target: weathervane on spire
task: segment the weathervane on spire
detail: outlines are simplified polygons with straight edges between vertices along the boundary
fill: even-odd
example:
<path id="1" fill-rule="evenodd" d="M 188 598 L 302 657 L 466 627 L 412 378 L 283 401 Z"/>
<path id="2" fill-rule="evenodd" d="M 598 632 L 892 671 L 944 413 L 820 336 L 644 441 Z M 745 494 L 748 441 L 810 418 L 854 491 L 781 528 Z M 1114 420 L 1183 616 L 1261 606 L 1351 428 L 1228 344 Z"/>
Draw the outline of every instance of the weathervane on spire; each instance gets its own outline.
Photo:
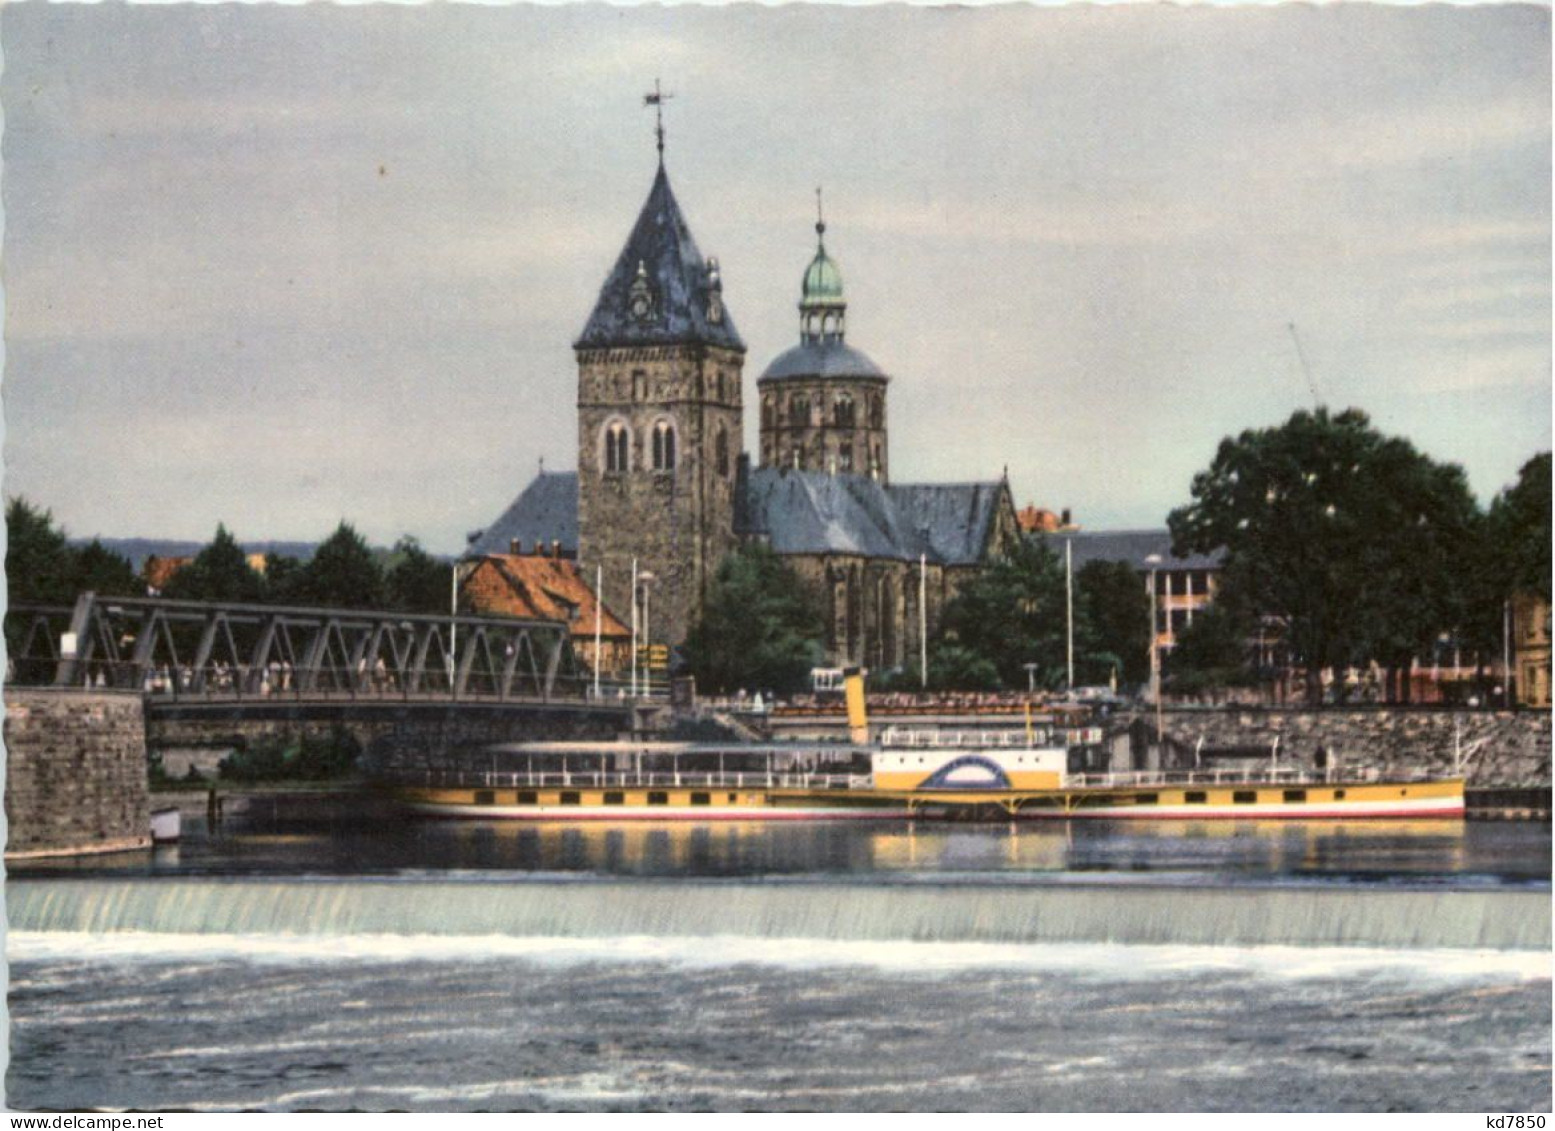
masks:
<path id="1" fill-rule="evenodd" d="M 659 79 L 655 78 L 655 91 L 644 96 L 644 105 L 656 107 L 656 126 L 655 131 L 661 168 L 663 163 L 664 143 L 665 134 L 662 115 L 662 106 L 664 102 L 673 97 L 672 93 L 661 91 Z"/>
<path id="2" fill-rule="evenodd" d="M 816 230 L 819 238 L 823 239 L 825 228 L 822 205 L 822 190 L 821 186 L 817 186 L 815 191 L 817 199 L 817 218 Z"/>

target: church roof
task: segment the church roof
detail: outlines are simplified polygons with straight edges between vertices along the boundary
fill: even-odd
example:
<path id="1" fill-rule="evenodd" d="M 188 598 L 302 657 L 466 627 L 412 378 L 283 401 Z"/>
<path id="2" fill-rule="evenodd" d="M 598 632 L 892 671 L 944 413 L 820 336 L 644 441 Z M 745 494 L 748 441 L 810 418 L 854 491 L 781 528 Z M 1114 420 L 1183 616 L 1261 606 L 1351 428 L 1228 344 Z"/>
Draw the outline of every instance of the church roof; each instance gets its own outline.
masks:
<path id="1" fill-rule="evenodd" d="M 767 467 L 742 470 L 736 501 L 736 533 L 763 536 L 779 554 L 846 554 L 885 559 L 915 561 L 922 555 L 941 565 L 972 565 L 982 560 L 1004 487 L 1002 482 L 951 484 L 895 484 L 886 486 L 869 477 Z M 562 551 L 577 551 L 578 475 L 574 472 L 542 472 L 471 548 L 471 556 L 507 554 L 514 539 L 525 549 L 559 542 Z"/>
<path id="2" fill-rule="evenodd" d="M 645 204 L 616 263 L 603 284 L 595 307 L 574 348 L 704 343 L 742 351 L 746 348 L 721 300 L 721 286 L 714 263 L 704 260 L 696 245 L 661 164 Z M 641 314 L 633 314 L 633 300 L 646 293 L 648 304 Z M 713 291 L 720 291 L 717 302 L 709 302 Z M 716 321 L 708 316 L 715 310 L 719 316 Z"/>
<path id="3" fill-rule="evenodd" d="M 930 555 L 949 565 L 973 564 L 981 560 L 1005 485 L 1001 482 L 956 484 L 898 484 L 888 488 L 899 508 L 915 528 L 926 535 L 931 547 Z"/>
<path id="4" fill-rule="evenodd" d="M 515 540 L 526 548 L 558 542 L 563 550 L 576 552 L 578 544 L 577 504 L 578 500 L 578 477 L 576 472 L 541 472 L 470 548 L 471 555 L 507 554 Z"/>
<path id="5" fill-rule="evenodd" d="M 823 342 L 807 341 L 791 348 L 778 356 L 761 375 L 761 381 L 790 378 L 811 377 L 863 377 L 888 379 L 886 373 L 871 359 L 861 351 L 838 340 Z"/>
<path id="6" fill-rule="evenodd" d="M 922 554 L 942 565 L 967 565 L 980 561 L 995 517 L 1002 483 L 885 486 L 867 477 L 765 467 L 749 471 L 740 498 L 739 533 L 762 535 L 779 554 L 849 554 L 899 560 L 917 560 Z"/>

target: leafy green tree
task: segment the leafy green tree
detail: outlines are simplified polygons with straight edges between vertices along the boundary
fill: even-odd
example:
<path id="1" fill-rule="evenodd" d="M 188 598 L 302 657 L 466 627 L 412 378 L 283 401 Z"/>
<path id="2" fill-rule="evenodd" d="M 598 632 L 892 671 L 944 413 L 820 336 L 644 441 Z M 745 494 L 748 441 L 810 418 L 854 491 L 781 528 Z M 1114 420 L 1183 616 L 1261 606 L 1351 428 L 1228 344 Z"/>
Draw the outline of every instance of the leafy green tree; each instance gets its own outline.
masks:
<path id="1" fill-rule="evenodd" d="M 1140 684 L 1149 676 L 1150 604 L 1146 585 L 1133 566 L 1125 562 L 1090 561 L 1074 574 L 1077 683 L 1098 685 L 1109 683 L 1114 670 L 1123 683 Z"/>
<path id="2" fill-rule="evenodd" d="M 286 605 L 300 603 L 302 599 L 299 594 L 303 565 L 297 558 L 271 553 L 266 554 L 264 577 L 264 598 L 267 603 Z"/>
<path id="3" fill-rule="evenodd" d="M 1520 470 L 1518 481 L 1498 495 L 1491 505 L 1487 533 L 1497 554 L 1493 572 L 1507 597 L 1518 590 L 1548 595 L 1551 591 L 1552 518 L 1551 453 L 1545 452 L 1528 461 Z"/>
<path id="4" fill-rule="evenodd" d="M 1254 615 L 1282 618 L 1288 650 L 1305 669 L 1309 702 L 1321 701 L 1321 670 L 1361 663 L 1371 658 L 1398 665 L 1465 614 L 1465 581 L 1460 558 L 1472 540 L 1477 510 L 1460 468 L 1432 463 L 1404 440 L 1380 435 L 1363 412 L 1351 409 L 1334 416 L 1320 409 L 1295 413 L 1286 424 L 1223 440 L 1210 467 L 1193 478 L 1193 504 L 1173 511 L 1168 520 L 1176 553 L 1226 551 L 1222 593 Z"/>
<path id="5" fill-rule="evenodd" d="M 1043 687 L 1060 687 L 1067 678 L 1067 617 L 1064 573 L 1057 556 L 1040 540 L 1021 539 L 964 584 L 946 608 L 939 631 L 937 647 L 955 646 L 990 664 L 1001 687 L 1025 688 L 1028 684 L 1025 664 L 1037 664 L 1036 682 Z"/>
<path id="6" fill-rule="evenodd" d="M 301 570 L 297 587 L 299 595 L 305 603 L 326 606 L 377 609 L 384 608 L 385 584 L 381 567 L 363 538 L 347 523 L 341 522 L 336 531 L 317 548 L 313 556 Z"/>
<path id="7" fill-rule="evenodd" d="M 75 564 L 64 530 L 55 528 L 51 512 L 34 507 L 21 497 L 13 497 L 7 500 L 6 513 L 7 536 L 6 569 L 9 603 L 72 604 L 76 598 L 75 579 Z"/>
<path id="8" fill-rule="evenodd" d="M 807 688 L 811 669 L 822 661 L 822 624 L 815 610 L 813 596 L 794 572 L 767 546 L 752 544 L 741 546 L 722 562 L 698 622 L 690 630 L 684 648 L 688 666 L 702 689 L 729 692 L 741 689 L 792 692 Z"/>
<path id="9" fill-rule="evenodd" d="M 89 590 L 102 595 L 123 596 L 144 596 L 146 589 L 144 581 L 137 576 L 128 559 L 104 547 L 95 537 L 89 544 L 73 551 L 73 587 L 79 592 Z"/>
<path id="10" fill-rule="evenodd" d="M 1257 679 L 1250 655 L 1250 642 L 1256 631 L 1255 621 L 1230 601 L 1218 600 L 1195 613 L 1193 620 L 1177 634 L 1175 646 L 1165 656 L 1163 672 L 1167 687 L 1177 694 L 1194 694 L 1221 688 L 1252 685 Z"/>
<path id="11" fill-rule="evenodd" d="M 403 612 L 440 613 L 449 609 L 452 580 L 452 566 L 438 561 L 425 551 L 414 537 L 407 535 L 399 540 L 391 553 L 386 578 L 386 591 L 389 608 Z"/>
<path id="12" fill-rule="evenodd" d="M 256 602 L 261 599 L 264 589 L 263 579 L 248 563 L 246 554 L 224 525 L 219 524 L 212 541 L 203 548 L 188 565 L 179 570 L 166 585 L 163 595 L 170 598 L 205 601 Z"/>

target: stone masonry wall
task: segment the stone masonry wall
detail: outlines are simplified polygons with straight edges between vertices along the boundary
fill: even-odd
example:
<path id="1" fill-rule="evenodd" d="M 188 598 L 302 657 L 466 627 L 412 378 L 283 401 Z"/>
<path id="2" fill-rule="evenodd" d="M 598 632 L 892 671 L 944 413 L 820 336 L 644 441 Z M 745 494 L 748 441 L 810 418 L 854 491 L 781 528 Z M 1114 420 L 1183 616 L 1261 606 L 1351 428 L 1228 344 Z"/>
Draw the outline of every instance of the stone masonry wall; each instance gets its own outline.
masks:
<path id="1" fill-rule="evenodd" d="M 7 688 L 5 717 L 7 857 L 58 855 L 131 849 L 148 845 L 150 829 L 148 777 L 142 705 L 140 695 L 66 690 Z"/>
<path id="2" fill-rule="evenodd" d="M 1205 747 L 1270 747 L 1277 735 L 1280 739 L 1280 762 L 1309 766 L 1319 746 L 1323 746 L 1343 769 L 1374 769 L 1384 774 L 1425 771 L 1446 774 L 1453 770 L 1455 744 L 1461 743 L 1470 786 L 1548 786 L 1551 781 L 1551 714 L 1547 711 L 1510 712 L 1397 710 L 1334 711 L 1288 710 L 1238 710 L 1233 708 L 1210 711 L 1165 710 L 1162 717 L 1165 733 L 1179 753 L 1190 753 L 1202 737 Z M 1137 716 L 1153 732 L 1154 716 L 1147 712 Z"/>

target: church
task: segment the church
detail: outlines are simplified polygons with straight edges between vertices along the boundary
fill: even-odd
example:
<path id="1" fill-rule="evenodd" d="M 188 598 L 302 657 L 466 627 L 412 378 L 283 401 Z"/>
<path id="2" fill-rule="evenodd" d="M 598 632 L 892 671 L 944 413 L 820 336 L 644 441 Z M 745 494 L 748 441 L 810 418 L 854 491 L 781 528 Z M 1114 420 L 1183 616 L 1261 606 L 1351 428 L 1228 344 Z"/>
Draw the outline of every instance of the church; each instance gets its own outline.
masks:
<path id="1" fill-rule="evenodd" d="M 723 559 L 742 542 L 762 542 L 778 553 L 809 586 L 824 620 L 829 663 L 885 669 L 916 666 L 925 634 L 931 636 L 956 587 L 1020 537 L 1008 480 L 951 484 L 893 483 L 888 422 L 889 375 L 846 339 L 846 303 L 841 272 L 824 245 L 825 223 L 817 219 L 817 251 L 801 277 L 798 343 L 769 362 L 755 382 L 760 441 L 755 462 L 743 451 L 746 348 L 723 294 L 719 263 L 699 251 L 664 168 L 661 133 L 659 164 L 649 194 L 574 345 L 577 366 L 577 471 L 540 473 L 471 547 L 471 558 L 543 556 L 568 560 L 588 585 L 600 579 L 604 607 L 627 621 L 635 608 L 649 643 L 677 645 L 695 622 Z"/>

